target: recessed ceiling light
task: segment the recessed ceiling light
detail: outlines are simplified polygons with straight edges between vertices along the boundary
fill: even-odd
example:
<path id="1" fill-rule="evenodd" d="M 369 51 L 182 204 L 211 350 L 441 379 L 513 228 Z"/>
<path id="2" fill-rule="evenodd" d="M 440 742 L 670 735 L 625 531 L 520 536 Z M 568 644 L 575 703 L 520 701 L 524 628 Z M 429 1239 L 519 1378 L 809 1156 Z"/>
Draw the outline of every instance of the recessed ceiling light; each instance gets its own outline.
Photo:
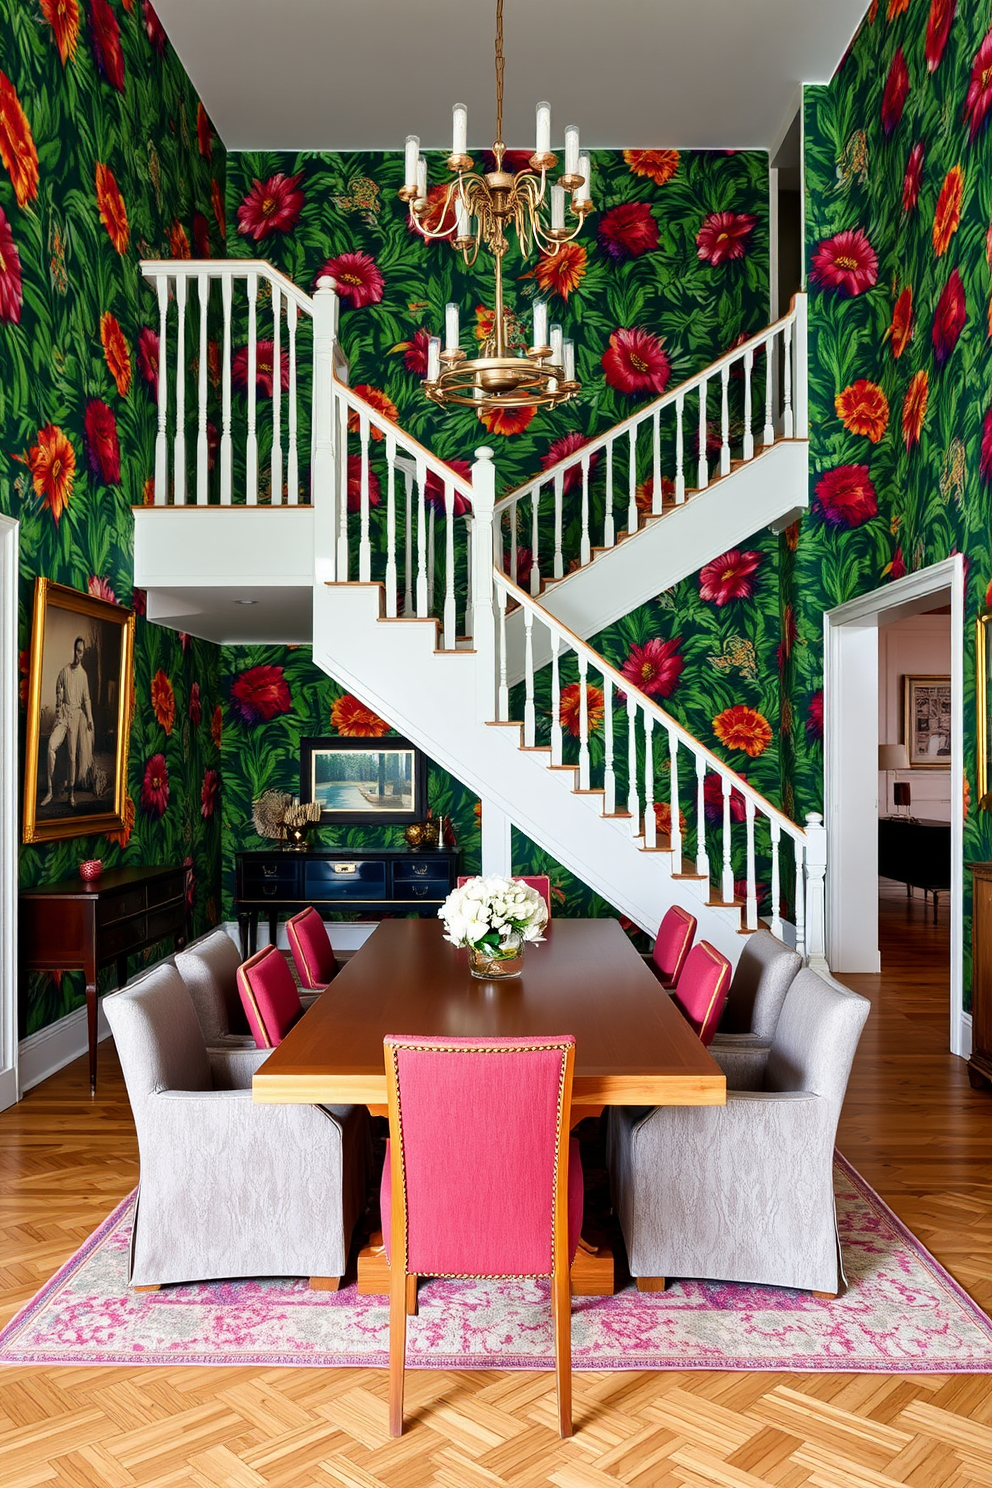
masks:
<path id="1" fill-rule="evenodd" d="M 235 604 L 247 606 L 255 605 L 259 602 L 255 599 L 247 598 L 240 598 L 233 601 Z"/>

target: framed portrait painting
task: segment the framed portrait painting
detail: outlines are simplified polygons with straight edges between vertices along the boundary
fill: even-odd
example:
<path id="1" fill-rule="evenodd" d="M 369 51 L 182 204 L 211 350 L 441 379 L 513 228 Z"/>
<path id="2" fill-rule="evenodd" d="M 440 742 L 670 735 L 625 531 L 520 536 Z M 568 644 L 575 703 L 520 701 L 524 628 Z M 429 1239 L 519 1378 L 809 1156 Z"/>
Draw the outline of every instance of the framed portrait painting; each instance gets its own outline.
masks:
<path id="1" fill-rule="evenodd" d="M 927 768 L 949 770 L 951 761 L 951 683 L 949 675 L 907 675 L 904 679 L 905 739 L 911 768 Z"/>
<path id="2" fill-rule="evenodd" d="M 118 831 L 124 826 L 132 689 L 134 613 L 126 609 L 38 577 L 35 585 L 25 751 L 23 839 L 26 843 Z"/>
<path id="3" fill-rule="evenodd" d="M 317 801 L 321 807 L 321 824 L 411 824 L 425 818 L 427 803 L 427 758 L 406 739 L 391 735 L 376 739 L 330 736 L 301 739 L 301 773 L 300 796 L 301 802 Z"/>

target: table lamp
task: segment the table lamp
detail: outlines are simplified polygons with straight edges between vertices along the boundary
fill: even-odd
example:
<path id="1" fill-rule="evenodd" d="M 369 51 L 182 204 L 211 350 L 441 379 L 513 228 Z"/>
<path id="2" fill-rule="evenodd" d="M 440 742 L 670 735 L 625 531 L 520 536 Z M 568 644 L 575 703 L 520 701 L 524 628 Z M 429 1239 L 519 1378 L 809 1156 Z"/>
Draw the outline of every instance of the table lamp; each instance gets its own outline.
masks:
<path id="1" fill-rule="evenodd" d="M 888 787 L 888 776 L 892 771 L 909 769 L 908 751 L 905 744 L 879 744 L 878 749 L 878 769 L 886 773 Z M 910 786 L 908 782 L 896 782 L 893 787 L 893 799 L 895 805 L 908 808 L 911 798 Z"/>

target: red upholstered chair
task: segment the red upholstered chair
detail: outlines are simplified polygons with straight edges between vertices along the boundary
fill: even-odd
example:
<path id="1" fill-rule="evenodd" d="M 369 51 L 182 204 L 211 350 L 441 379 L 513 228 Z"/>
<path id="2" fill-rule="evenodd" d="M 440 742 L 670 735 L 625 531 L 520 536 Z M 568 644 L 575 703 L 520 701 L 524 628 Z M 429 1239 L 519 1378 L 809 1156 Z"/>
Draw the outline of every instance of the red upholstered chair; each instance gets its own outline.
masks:
<path id="1" fill-rule="evenodd" d="M 279 1044 L 304 1011 L 297 988 L 286 960 L 274 944 L 265 947 L 238 968 L 237 977 L 238 990 L 257 1048 L 272 1048 Z"/>
<path id="2" fill-rule="evenodd" d="M 548 917 L 552 915 L 551 902 L 550 879 L 548 875 L 512 875 L 515 881 L 523 883 L 536 890 L 543 898 L 547 907 Z M 463 875 L 457 878 L 457 887 L 461 887 L 469 880 L 469 876 Z"/>
<path id="3" fill-rule="evenodd" d="M 390 1262 L 390 1433 L 402 1435 L 407 1312 L 416 1313 L 416 1277 L 551 1276 L 560 1434 L 571 1436 L 570 1266 L 581 1234 L 583 1183 L 578 1143 L 568 1139 L 574 1050 L 572 1036 L 491 1040 L 387 1035 L 384 1041 L 390 1135 L 381 1193 L 383 1233 Z"/>
<path id="4" fill-rule="evenodd" d="M 689 953 L 673 995 L 679 1010 L 691 1025 L 704 1045 L 709 1045 L 717 1029 L 729 989 L 731 978 L 731 964 L 727 958 L 706 941 L 700 941 Z"/>
<path id="5" fill-rule="evenodd" d="M 312 905 L 288 920 L 286 926 L 290 948 L 301 984 L 304 988 L 315 991 L 323 990 L 331 981 L 337 969 L 335 956 L 323 921 L 318 911 Z"/>
<path id="6" fill-rule="evenodd" d="M 697 918 L 677 905 L 673 905 L 666 913 L 660 924 L 650 960 L 653 971 L 665 987 L 672 988 L 678 983 L 697 928 Z"/>

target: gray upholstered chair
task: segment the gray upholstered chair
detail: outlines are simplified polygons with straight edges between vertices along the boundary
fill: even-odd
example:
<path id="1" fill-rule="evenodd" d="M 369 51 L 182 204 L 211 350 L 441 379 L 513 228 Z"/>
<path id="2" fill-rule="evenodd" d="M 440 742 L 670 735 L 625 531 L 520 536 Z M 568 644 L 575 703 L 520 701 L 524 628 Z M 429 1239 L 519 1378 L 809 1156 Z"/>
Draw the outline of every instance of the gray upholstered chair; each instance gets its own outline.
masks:
<path id="1" fill-rule="evenodd" d="M 370 1150 L 369 1121 L 366 1108 L 254 1104 L 250 1077 L 270 1051 L 207 1050 L 189 993 L 176 967 L 164 964 L 103 1001 L 128 1089 L 139 1145 L 140 1175 L 128 1279 L 134 1287 L 154 1288 L 167 1283 L 254 1276 L 308 1276 L 324 1289 L 333 1289 L 344 1272 L 354 1225 L 364 1210 Z"/>
<path id="2" fill-rule="evenodd" d="M 769 1046 L 774 1036 L 785 997 L 802 964 L 801 957 L 766 929 L 760 929 L 749 936 L 737 964 L 719 1027 L 710 1049 L 747 1044 Z"/>
<path id="3" fill-rule="evenodd" d="M 256 1049 L 241 1002 L 235 975 L 242 960 L 237 945 L 223 929 L 216 929 L 176 954 L 173 960 L 188 989 L 208 1048 Z M 301 1003 L 308 1008 L 318 994 L 301 990 Z"/>
<path id="4" fill-rule="evenodd" d="M 710 1049 L 727 1074 L 727 1104 L 721 1107 L 610 1108 L 608 1154 L 614 1205 L 624 1234 L 631 1272 L 642 1291 L 662 1290 L 668 1277 L 688 1277 L 781 1285 L 835 1296 L 844 1280 L 836 1227 L 832 1174 L 834 1139 L 851 1066 L 870 1003 L 827 976 L 803 969 L 788 991 L 771 1048 Z"/>

